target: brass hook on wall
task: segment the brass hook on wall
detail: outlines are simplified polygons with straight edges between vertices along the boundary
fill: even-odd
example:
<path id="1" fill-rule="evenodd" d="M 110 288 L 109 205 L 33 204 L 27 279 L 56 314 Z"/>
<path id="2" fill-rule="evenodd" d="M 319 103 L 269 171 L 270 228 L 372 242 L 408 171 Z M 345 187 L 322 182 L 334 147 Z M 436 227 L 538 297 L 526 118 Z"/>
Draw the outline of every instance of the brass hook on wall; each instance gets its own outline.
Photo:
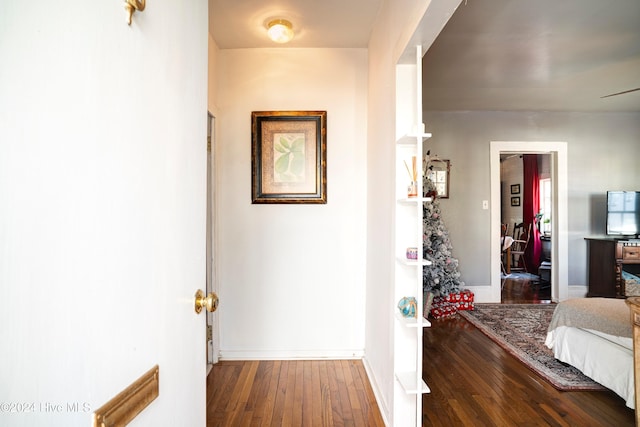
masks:
<path id="1" fill-rule="evenodd" d="M 136 10 L 142 12 L 145 8 L 146 0 L 124 0 L 125 4 L 124 8 L 127 13 L 127 24 L 131 26 L 132 18 L 133 14 Z"/>

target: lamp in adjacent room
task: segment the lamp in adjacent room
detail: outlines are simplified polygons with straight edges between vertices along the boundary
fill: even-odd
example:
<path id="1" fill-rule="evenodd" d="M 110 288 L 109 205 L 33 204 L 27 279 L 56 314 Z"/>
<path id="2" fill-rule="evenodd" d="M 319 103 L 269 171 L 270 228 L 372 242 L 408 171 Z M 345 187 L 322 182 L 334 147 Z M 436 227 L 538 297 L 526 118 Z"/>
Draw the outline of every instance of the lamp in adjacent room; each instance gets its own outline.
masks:
<path id="1" fill-rule="evenodd" d="M 267 26 L 268 30 L 267 32 L 269 37 L 276 43 L 286 43 L 290 41 L 294 36 L 291 22 L 283 19 L 276 19 L 269 22 Z"/>

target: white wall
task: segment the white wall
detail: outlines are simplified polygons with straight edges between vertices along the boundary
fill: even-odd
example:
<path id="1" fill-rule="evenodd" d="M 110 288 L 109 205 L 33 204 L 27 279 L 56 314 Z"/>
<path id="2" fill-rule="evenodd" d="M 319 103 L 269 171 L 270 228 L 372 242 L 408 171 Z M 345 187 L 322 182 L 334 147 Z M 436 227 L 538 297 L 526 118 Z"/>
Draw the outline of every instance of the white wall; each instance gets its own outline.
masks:
<path id="1" fill-rule="evenodd" d="M 486 286 L 490 280 L 489 252 L 490 232 L 489 210 L 482 210 L 481 200 L 490 200 L 489 141 L 568 141 L 568 208 L 569 286 L 585 286 L 587 281 L 585 236 L 604 234 L 605 192 L 610 189 L 640 189 L 640 171 L 637 160 L 640 156 L 640 113 L 609 114 L 605 113 L 456 112 L 425 112 L 425 119 L 434 136 L 431 140 L 433 150 L 443 158 L 451 159 L 451 197 L 441 202 L 442 215 L 449 228 L 454 254 L 459 260 L 463 280 L 469 286 Z"/>
<path id="2" fill-rule="evenodd" d="M 505 160 L 500 164 L 501 196 L 501 222 L 509 225 L 509 234 L 513 233 L 513 227 L 515 223 L 519 223 L 523 221 L 523 161 L 521 155 L 515 155 Z M 518 197 L 520 200 L 520 206 L 511 206 L 511 197 Z M 520 185 L 520 190 L 518 194 L 511 194 L 511 185 Z"/>
<path id="3" fill-rule="evenodd" d="M 130 425 L 205 425 L 205 361 L 204 318 L 193 313 L 193 295 L 205 280 L 206 81 L 207 1 L 193 1 L 188 9 L 175 2 L 153 2 L 127 26 L 122 2 L 95 2 L 84 7 L 66 1 L 30 2 L 3 0 L 0 4 L 0 168 L 0 390 L 1 426 L 90 426 L 93 412 L 157 363 L 160 368 L 160 395 Z M 26 412 L 7 413 L 5 403 L 33 403 Z"/>
<path id="4" fill-rule="evenodd" d="M 367 53 L 365 49 L 272 49 L 220 50 L 218 58 L 218 136 L 217 140 L 218 202 L 218 249 L 221 343 L 221 358 L 279 358 L 362 357 L 364 350 L 364 317 L 367 183 L 366 164 Z M 265 110 L 327 110 L 327 205 L 251 205 L 251 112 Z"/>
<path id="5" fill-rule="evenodd" d="M 369 78 L 367 175 L 368 185 L 367 210 L 367 281 L 366 304 L 366 350 L 365 363 L 382 413 L 389 425 L 394 425 L 394 357 L 393 312 L 395 305 L 393 289 L 395 259 L 394 236 L 395 176 L 396 65 L 408 46 L 411 58 L 415 57 L 415 47 L 408 44 L 417 36 L 417 44 L 437 35 L 457 6 L 458 1 L 427 1 L 423 0 L 401 1 L 385 0 L 377 19 L 369 44 Z M 430 12 L 428 19 L 423 20 L 427 7 Z"/>
<path id="6" fill-rule="evenodd" d="M 209 112 L 215 115 L 218 109 L 217 105 L 218 99 L 218 82 L 217 78 L 218 72 L 218 63 L 219 49 L 214 39 L 213 39 L 209 33 L 208 40 L 208 81 L 207 85 L 208 93 L 207 99 Z"/>

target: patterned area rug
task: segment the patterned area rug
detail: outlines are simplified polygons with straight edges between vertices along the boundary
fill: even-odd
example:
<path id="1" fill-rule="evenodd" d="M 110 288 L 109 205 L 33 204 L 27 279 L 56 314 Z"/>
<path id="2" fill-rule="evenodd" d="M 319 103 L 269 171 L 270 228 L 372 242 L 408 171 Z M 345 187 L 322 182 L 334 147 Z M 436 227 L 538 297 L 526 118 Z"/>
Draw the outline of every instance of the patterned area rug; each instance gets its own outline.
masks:
<path id="1" fill-rule="evenodd" d="M 583 391 L 606 390 L 603 386 L 587 377 L 574 367 L 562 363 L 553 357 L 553 352 L 544 345 L 548 326 L 555 308 L 554 304 L 481 304 L 476 303 L 474 311 L 459 311 L 460 315 L 478 328 L 490 338 L 532 370 L 540 375 L 557 389 L 564 391 Z"/>

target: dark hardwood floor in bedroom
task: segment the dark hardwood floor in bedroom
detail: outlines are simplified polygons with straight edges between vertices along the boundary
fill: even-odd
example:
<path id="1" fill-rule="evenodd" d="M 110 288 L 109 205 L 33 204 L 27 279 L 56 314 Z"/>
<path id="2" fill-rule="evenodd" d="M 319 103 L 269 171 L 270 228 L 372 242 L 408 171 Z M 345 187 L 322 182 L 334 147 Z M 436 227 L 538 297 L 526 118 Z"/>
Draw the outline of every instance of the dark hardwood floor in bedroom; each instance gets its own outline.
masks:
<path id="1" fill-rule="evenodd" d="M 522 364 L 462 317 L 457 316 L 451 319 L 432 321 L 432 328 L 426 328 L 424 334 L 424 377 L 432 392 L 423 397 L 423 426 L 468 426 L 635 426 L 635 412 L 626 407 L 624 401 L 612 391 L 584 392 L 560 392 Z M 502 303 L 550 303 L 552 290 L 536 276 L 525 273 L 513 273 L 502 283 Z"/>
<path id="2" fill-rule="evenodd" d="M 432 392 L 423 397 L 423 426 L 429 426 L 601 426 L 631 426 L 635 424 L 634 411 L 626 407 L 623 400 L 611 391 L 585 392 L 560 392 L 518 361 L 461 316 L 456 316 L 450 319 L 433 321 L 431 328 L 426 328 L 424 334 L 424 378 Z"/>

